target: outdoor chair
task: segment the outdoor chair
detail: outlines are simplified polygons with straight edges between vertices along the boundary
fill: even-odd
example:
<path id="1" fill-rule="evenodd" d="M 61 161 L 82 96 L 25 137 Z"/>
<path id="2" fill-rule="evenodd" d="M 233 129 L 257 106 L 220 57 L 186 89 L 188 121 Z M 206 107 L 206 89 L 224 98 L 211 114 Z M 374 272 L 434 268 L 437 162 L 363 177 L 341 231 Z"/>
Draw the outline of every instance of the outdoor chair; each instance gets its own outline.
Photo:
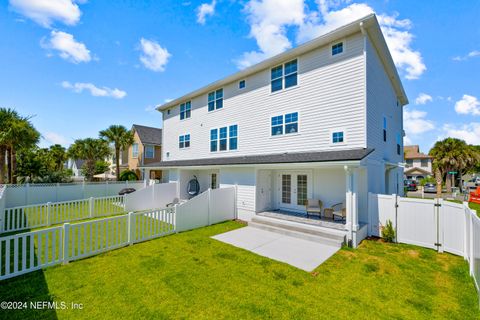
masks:
<path id="1" fill-rule="evenodd" d="M 306 211 L 307 217 L 308 219 L 309 215 L 315 215 L 319 217 L 321 216 L 323 205 L 322 201 L 317 199 L 308 199 L 306 202 Z"/>
<path id="2" fill-rule="evenodd" d="M 333 216 L 333 220 L 335 221 L 335 217 L 338 217 L 342 219 L 340 220 L 345 220 L 346 218 L 346 208 L 345 208 L 343 203 L 337 203 L 330 208 Z"/>

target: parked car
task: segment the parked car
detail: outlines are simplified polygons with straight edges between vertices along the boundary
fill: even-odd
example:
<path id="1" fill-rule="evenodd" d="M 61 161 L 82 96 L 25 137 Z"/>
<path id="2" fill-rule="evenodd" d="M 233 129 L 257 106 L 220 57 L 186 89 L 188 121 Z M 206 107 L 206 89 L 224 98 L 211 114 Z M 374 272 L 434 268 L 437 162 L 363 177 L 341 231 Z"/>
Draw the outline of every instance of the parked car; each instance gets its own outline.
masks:
<path id="1" fill-rule="evenodd" d="M 405 180 L 404 183 L 404 185 L 407 191 L 416 191 L 418 190 L 417 186 L 416 181 L 412 180 Z"/>
<path id="2" fill-rule="evenodd" d="M 474 182 L 475 182 L 475 186 L 480 186 L 480 177 L 477 177 Z"/>
<path id="3" fill-rule="evenodd" d="M 120 195 L 123 195 L 132 193 L 136 191 L 134 188 L 125 188 L 121 190 L 120 191 L 118 194 Z"/>
<path id="4" fill-rule="evenodd" d="M 436 185 L 433 183 L 426 183 L 424 186 L 424 192 L 427 193 L 436 193 Z"/>

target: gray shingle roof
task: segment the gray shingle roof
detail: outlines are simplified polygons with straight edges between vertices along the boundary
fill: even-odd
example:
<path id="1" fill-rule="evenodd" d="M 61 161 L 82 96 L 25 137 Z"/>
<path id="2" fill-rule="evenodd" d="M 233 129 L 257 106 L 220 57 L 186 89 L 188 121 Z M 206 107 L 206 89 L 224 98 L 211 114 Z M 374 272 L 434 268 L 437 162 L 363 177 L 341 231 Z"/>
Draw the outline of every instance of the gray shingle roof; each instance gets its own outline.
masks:
<path id="1" fill-rule="evenodd" d="M 138 134 L 140 139 L 143 144 L 148 144 L 161 145 L 162 141 L 162 129 L 134 124 L 133 128 Z"/>
<path id="2" fill-rule="evenodd" d="M 364 158 L 374 151 L 374 149 L 366 149 L 363 148 L 359 149 L 343 150 L 333 151 L 311 152 L 285 153 L 277 154 L 258 155 L 234 157 L 209 158 L 203 159 L 181 160 L 175 161 L 162 161 L 145 165 L 145 167 L 171 167 L 194 166 L 228 165 L 263 164 L 288 163 L 322 162 L 337 161 L 351 161 L 360 160 Z"/>

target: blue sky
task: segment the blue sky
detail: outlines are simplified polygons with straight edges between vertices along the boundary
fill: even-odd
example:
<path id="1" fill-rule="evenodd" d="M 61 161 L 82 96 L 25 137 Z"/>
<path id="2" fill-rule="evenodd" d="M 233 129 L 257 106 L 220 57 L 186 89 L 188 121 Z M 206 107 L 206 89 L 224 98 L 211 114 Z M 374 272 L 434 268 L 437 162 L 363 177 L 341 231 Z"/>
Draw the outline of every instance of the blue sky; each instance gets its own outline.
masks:
<path id="1" fill-rule="evenodd" d="M 75 139 L 93 136 L 111 124 L 122 124 L 129 127 L 134 123 L 161 127 L 161 114 L 153 110 L 153 106 L 181 95 L 287 49 L 373 11 L 377 13 L 410 101 L 405 110 L 406 143 L 420 144 L 426 152 L 437 139 L 449 136 L 462 138 L 473 144 L 480 144 L 480 1 L 401 1 L 289 0 L 144 1 L 0 0 L 0 106 L 16 108 L 22 114 L 35 116 L 31 120 L 43 135 L 42 146 L 58 143 L 67 145 Z"/>

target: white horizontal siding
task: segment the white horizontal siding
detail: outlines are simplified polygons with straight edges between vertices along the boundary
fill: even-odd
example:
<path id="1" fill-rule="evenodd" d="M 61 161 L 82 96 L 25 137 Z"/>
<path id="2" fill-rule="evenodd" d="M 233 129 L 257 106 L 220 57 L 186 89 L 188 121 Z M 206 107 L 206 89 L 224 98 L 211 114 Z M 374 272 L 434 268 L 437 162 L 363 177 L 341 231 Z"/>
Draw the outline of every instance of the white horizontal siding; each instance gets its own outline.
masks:
<path id="1" fill-rule="evenodd" d="M 396 163 L 403 161 L 403 142 L 401 146 L 401 154 L 398 156 L 396 146 L 397 134 L 403 134 L 403 108 L 397 105 L 397 98 L 395 92 L 376 51 L 368 39 L 366 47 L 367 53 L 367 146 L 376 150 L 370 157 L 379 160 L 384 160 L 389 162 Z M 385 115 L 387 119 L 387 141 L 383 142 L 383 118 Z"/>
<path id="2" fill-rule="evenodd" d="M 342 148 L 347 149 L 365 147 L 365 111 L 363 41 L 360 33 L 346 38 L 346 48 L 344 54 L 334 57 L 330 56 L 330 46 L 320 48 L 298 57 L 299 77 L 299 84 L 282 92 L 270 93 L 270 69 L 258 73 L 246 78 L 246 88 L 240 91 L 236 82 L 224 87 L 224 109 L 207 112 L 207 94 L 192 99 L 192 115 L 190 119 L 180 121 L 178 107 L 171 110 L 170 115 L 164 112 L 164 123 L 163 160 L 178 160 L 217 157 L 225 157 L 286 152 L 319 151 Z M 210 129 L 225 126 L 230 124 L 238 124 L 238 150 L 234 151 L 210 153 L 209 148 Z M 299 134 L 271 137 L 270 132 L 271 115 L 299 111 Z M 347 145 L 335 146 L 330 145 L 330 131 L 339 128 L 346 130 Z M 178 136 L 189 132 L 191 136 L 191 147 L 183 150 L 178 148 Z"/>

